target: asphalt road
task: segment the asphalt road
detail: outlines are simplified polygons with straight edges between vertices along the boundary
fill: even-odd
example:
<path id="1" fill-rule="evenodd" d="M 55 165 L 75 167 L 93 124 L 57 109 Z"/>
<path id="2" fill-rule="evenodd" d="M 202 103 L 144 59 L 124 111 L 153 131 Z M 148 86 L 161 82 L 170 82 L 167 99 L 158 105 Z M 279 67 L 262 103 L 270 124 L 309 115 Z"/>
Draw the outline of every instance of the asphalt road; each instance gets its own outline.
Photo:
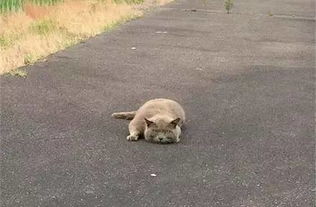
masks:
<path id="1" fill-rule="evenodd" d="M 100 35 L 83 43 L 48 57 L 47 61 L 27 67 L 28 74 L 26 78 L 1 76 L 1 206 L 11 207 L 22 206 L 32 207 L 39 206 L 77 207 L 82 206 L 196 206 L 303 207 L 314 206 L 315 184 L 315 133 L 314 129 L 315 97 L 315 17 L 313 0 L 294 0 L 266 1 L 258 0 L 236 1 L 232 14 L 226 14 L 221 0 L 206 1 L 198 0 L 177 0 L 138 19 L 130 22 L 108 33 Z M 125 138 L 128 134 L 127 121 L 110 118 L 111 112 L 133 110 L 148 99 L 158 97 L 172 98 L 180 102 L 187 111 L 187 120 L 180 144 L 165 145 L 153 144 L 144 141 L 128 142 Z"/>

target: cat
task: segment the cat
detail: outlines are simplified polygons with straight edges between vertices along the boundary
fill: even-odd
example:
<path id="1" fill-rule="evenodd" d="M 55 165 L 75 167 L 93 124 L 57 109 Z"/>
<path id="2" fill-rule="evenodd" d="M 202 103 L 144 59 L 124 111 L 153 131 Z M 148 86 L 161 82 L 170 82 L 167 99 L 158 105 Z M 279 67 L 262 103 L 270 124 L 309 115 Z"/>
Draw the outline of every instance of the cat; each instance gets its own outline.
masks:
<path id="1" fill-rule="evenodd" d="M 113 113 L 112 116 L 113 118 L 131 120 L 129 124 L 129 135 L 127 136 L 127 140 L 132 141 L 137 141 L 142 135 L 146 141 L 157 143 L 176 143 L 180 141 L 181 127 L 185 120 L 185 113 L 183 109 L 180 104 L 173 100 L 160 98 L 161 99 L 153 99 L 148 101 L 137 110 L 138 111 Z"/>

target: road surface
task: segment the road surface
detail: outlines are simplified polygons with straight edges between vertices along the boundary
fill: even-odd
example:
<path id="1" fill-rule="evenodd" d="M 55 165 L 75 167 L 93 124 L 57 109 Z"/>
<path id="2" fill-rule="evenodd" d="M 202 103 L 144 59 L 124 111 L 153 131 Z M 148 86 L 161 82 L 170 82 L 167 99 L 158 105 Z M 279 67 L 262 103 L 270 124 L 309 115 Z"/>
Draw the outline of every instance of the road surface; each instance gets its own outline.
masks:
<path id="1" fill-rule="evenodd" d="M 242 206 L 259 207 L 308 207 L 314 205 L 315 185 L 315 124 L 314 120 L 315 108 L 315 17 L 313 0 L 296 0 L 264 1 L 258 0 L 236 1 L 231 14 L 226 14 L 222 0 L 203 1 L 199 0 L 178 0 L 153 11 L 142 18 L 130 22 L 112 31 L 98 36 L 78 45 L 50 56 L 46 61 L 27 67 L 28 77 L 1 76 L 1 206 L 11 207 L 22 206 L 30 207 L 41 206 L 58 207 L 101 206 L 147 206 L 238 207 Z M 133 110 L 149 99 L 158 97 L 171 98 L 181 103 L 186 111 L 188 120 L 183 131 L 183 138 L 179 144 L 165 145 L 152 144 L 144 141 L 127 142 L 127 121 L 110 118 L 112 112 Z"/>

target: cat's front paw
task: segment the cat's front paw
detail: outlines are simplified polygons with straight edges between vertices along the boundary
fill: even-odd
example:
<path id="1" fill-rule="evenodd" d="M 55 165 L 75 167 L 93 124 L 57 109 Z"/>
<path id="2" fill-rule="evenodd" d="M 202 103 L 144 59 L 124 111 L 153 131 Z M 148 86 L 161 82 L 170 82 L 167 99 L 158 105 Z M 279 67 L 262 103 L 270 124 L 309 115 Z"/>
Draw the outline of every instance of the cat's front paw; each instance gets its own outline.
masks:
<path id="1" fill-rule="evenodd" d="M 129 135 L 128 137 L 127 135 L 127 140 L 130 141 L 137 141 L 138 140 L 138 136 L 134 135 Z"/>

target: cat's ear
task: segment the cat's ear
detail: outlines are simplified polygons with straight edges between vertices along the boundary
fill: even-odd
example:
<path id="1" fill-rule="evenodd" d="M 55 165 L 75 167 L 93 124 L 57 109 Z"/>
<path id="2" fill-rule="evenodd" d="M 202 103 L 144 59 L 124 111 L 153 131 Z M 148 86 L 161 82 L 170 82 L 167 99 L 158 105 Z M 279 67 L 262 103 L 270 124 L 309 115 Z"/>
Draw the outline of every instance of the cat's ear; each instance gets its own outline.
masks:
<path id="1" fill-rule="evenodd" d="M 176 127 L 180 121 L 180 118 L 178 118 L 176 119 L 172 121 L 171 121 L 169 125 L 174 128 L 176 128 Z"/>
<path id="2" fill-rule="evenodd" d="M 147 127 L 149 127 L 155 123 L 145 118 L 145 120 Z"/>

